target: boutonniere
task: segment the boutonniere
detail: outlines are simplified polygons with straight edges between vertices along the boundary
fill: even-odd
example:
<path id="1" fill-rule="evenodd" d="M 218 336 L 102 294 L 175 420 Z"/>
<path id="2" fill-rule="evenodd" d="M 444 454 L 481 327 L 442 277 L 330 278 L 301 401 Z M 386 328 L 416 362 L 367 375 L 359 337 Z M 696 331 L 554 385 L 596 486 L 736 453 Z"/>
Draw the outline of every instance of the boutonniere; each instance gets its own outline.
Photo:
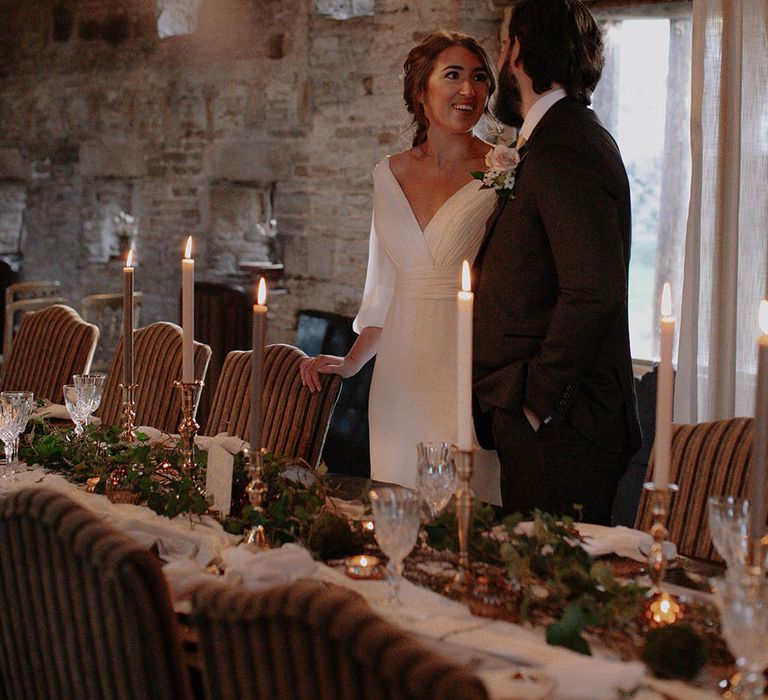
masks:
<path id="1" fill-rule="evenodd" d="M 502 145 L 497 145 L 486 154 L 485 160 L 488 170 L 471 172 L 472 177 L 482 181 L 481 189 L 494 189 L 499 198 L 514 198 L 515 175 L 520 159 L 520 155 L 516 149 Z"/>

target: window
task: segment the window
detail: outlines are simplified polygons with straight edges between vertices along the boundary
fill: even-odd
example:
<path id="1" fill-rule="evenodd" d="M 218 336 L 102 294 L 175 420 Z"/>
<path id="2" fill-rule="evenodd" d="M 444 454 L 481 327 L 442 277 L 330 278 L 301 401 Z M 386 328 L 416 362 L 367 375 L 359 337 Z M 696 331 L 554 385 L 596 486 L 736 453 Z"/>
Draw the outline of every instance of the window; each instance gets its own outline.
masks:
<path id="1" fill-rule="evenodd" d="M 682 291 L 684 246 L 690 181 L 690 155 L 689 144 L 691 32 L 690 5 L 683 3 L 661 9 L 648 7 L 649 16 L 641 16 L 642 7 L 625 10 L 621 15 L 607 11 L 596 15 L 602 19 L 606 30 L 606 63 L 602 79 L 595 92 L 593 107 L 603 123 L 615 137 L 620 147 L 630 181 L 632 201 L 632 245 L 629 284 L 629 311 L 632 354 L 635 359 L 656 360 L 659 353 L 658 323 L 661 289 L 665 281 L 671 282 L 678 319 Z"/>

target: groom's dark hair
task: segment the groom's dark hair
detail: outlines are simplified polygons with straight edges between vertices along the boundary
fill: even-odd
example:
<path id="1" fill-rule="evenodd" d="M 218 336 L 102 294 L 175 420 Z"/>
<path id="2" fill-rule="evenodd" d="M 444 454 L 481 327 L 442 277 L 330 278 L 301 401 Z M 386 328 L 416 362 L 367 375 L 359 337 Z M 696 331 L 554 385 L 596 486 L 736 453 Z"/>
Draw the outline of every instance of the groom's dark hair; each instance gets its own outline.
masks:
<path id="1" fill-rule="evenodd" d="M 590 105 L 592 93 L 600 78 L 604 64 L 603 41 L 603 32 L 587 8 L 578 0 L 518 0 L 512 7 L 509 25 L 509 39 L 511 43 L 516 37 L 520 44 L 519 58 L 527 75 L 532 79 L 534 92 L 541 94 L 549 90 L 553 82 L 561 83 L 569 96 L 585 105 Z"/>

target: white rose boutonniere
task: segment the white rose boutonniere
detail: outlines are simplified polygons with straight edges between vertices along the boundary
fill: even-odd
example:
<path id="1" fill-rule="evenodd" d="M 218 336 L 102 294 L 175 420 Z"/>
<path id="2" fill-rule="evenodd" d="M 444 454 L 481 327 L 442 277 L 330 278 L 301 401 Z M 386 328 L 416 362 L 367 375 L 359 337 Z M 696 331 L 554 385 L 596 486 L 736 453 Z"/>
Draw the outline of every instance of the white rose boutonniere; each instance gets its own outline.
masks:
<path id="1" fill-rule="evenodd" d="M 470 173 L 474 178 L 482 181 L 481 189 L 495 189 L 499 198 L 510 198 L 514 197 L 513 191 L 515 182 L 515 173 L 520 160 L 520 156 L 517 150 L 503 145 L 497 145 L 486 154 L 485 160 L 488 170 L 483 172 L 477 171 Z"/>

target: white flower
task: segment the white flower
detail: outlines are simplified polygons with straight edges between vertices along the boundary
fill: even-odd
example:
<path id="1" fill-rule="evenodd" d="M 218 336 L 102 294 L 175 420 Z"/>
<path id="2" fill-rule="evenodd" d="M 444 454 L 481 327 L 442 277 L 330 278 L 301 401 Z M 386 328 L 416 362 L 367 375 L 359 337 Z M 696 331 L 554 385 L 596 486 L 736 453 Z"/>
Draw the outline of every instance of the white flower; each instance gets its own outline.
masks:
<path id="1" fill-rule="evenodd" d="M 486 154 L 485 161 L 489 169 L 484 172 L 471 172 L 473 177 L 482 181 L 481 189 L 494 189 L 500 198 L 510 198 L 514 197 L 515 176 L 520 157 L 516 149 L 501 145 L 497 145 Z"/>

